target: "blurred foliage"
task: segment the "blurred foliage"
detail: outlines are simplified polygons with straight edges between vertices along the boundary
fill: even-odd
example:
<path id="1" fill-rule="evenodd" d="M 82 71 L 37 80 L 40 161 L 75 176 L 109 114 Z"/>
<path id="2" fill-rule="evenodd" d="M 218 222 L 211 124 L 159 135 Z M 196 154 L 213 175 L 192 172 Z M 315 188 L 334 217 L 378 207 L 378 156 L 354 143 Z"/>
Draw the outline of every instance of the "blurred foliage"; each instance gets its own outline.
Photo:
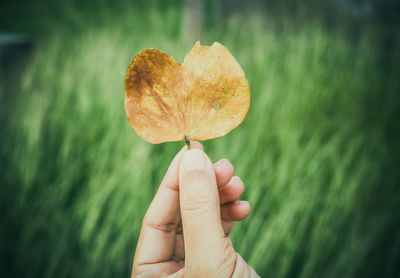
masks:
<path id="1" fill-rule="evenodd" d="M 340 17 L 335 25 L 322 13 L 314 18 L 302 13 L 295 21 L 289 12 L 283 17 L 262 9 L 243 20 L 243 15 L 236 13 L 207 25 L 202 43 L 220 42 L 228 47 L 246 72 L 252 92 L 252 106 L 244 123 L 225 137 L 204 143 L 206 151 L 214 161 L 227 156 L 235 166 L 235 171 L 245 182 L 246 188 L 243 198 L 250 201 L 253 211 L 246 220 L 236 225 L 232 236 L 235 248 L 264 277 L 400 277 L 400 243 L 400 174 L 399 67 L 399 37 L 396 29 L 386 33 L 379 25 Z M 163 49 L 181 62 L 193 43 L 181 40 L 181 5 L 179 1 L 100 1 L 20 1 L 1 4 L 0 29 L 26 32 L 37 38 L 35 53 L 24 70 L 9 78 L 10 84 L 1 86 L 0 105 L 1 142 L 0 147 L 0 264 L 2 277 L 128 277 L 142 218 L 170 161 L 183 143 L 149 145 L 131 131 L 123 109 L 124 73 L 136 53 L 147 48 Z"/>

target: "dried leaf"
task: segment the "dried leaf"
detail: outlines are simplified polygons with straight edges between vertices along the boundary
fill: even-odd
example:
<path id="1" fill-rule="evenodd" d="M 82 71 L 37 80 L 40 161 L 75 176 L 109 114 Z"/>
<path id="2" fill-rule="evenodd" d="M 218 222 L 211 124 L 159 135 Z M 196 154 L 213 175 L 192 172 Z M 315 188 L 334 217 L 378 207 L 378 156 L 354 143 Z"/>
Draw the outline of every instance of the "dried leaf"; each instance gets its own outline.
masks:
<path id="1" fill-rule="evenodd" d="M 182 64 L 177 63 L 169 54 L 156 49 L 150 49 L 140 52 L 134 59 L 127 72 L 125 82 L 125 109 L 131 125 L 135 132 L 144 139 L 154 144 L 170 141 L 179 141 L 186 139 L 201 141 L 220 137 L 226 134 L 236 127 L 244 120 L 250 105 L 250 95 L 249 86 L 243 71 L 228 49 L 216 42 L 211 46 L 201 46 L 198 41 L 186 56 Z"/>

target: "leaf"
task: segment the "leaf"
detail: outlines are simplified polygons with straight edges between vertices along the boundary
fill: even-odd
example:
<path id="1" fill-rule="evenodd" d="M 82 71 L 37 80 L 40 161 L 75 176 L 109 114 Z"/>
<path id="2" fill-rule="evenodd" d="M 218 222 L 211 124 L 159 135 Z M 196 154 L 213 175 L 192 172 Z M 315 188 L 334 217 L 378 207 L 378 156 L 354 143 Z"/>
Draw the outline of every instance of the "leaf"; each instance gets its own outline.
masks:
<path id="1" fill-rule="evenodd" d="M 248 111 L 250 103 L 250 89 L 243 70 L 227 48 L 216 42 L 211 46 L 202 46 L 197 42 L 181 64 L 177 62 L 168 54 L 156 49 L 148 49 L 137 54 L 127 71 L 125 82 L 125 109 L 130 123 L 135 132 L 144 139 L 155 144 L 169 141 L 194 140 L 202 141 L 223 136 L 239 125 L 244 119 Z"/>

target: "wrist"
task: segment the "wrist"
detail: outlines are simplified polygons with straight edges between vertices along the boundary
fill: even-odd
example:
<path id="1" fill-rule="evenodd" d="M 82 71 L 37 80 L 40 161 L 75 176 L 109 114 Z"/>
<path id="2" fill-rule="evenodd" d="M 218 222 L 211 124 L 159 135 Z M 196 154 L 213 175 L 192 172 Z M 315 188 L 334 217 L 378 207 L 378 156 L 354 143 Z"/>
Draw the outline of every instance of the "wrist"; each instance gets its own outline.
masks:
<path id="1" fill-rule="evenodd" d="M 236 251 L 236 262 L 234 271 L 232 275 L 232 278 L 238 278 L 242 277 L 251 278 L 258 278 L 260 277 L 252 267 L 246 263 L 246 262 Z"/>

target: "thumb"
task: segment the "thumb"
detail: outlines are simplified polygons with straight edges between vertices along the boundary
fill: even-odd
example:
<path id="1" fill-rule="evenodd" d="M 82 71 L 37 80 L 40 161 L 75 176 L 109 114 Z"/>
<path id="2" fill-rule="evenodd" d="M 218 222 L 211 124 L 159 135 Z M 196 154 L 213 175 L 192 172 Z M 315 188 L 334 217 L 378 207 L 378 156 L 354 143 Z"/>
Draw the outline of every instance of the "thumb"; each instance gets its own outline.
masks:
<path id="1" fill-rule="evenodd" d="M 180 206 L 184 236 L 185 252 L 185 268 L 194 271 L 195 269 L 199 270 L 205 266 L 211 266 L 216 263 L 215 258 L 221 256 L 226 247 L 223 229 L 221 223 L 219 198 L 215 174 L 211 161 L 205 153 L 199 149 L 192 149 L 184 153 L 180 162 L 179 175 Z"/>

